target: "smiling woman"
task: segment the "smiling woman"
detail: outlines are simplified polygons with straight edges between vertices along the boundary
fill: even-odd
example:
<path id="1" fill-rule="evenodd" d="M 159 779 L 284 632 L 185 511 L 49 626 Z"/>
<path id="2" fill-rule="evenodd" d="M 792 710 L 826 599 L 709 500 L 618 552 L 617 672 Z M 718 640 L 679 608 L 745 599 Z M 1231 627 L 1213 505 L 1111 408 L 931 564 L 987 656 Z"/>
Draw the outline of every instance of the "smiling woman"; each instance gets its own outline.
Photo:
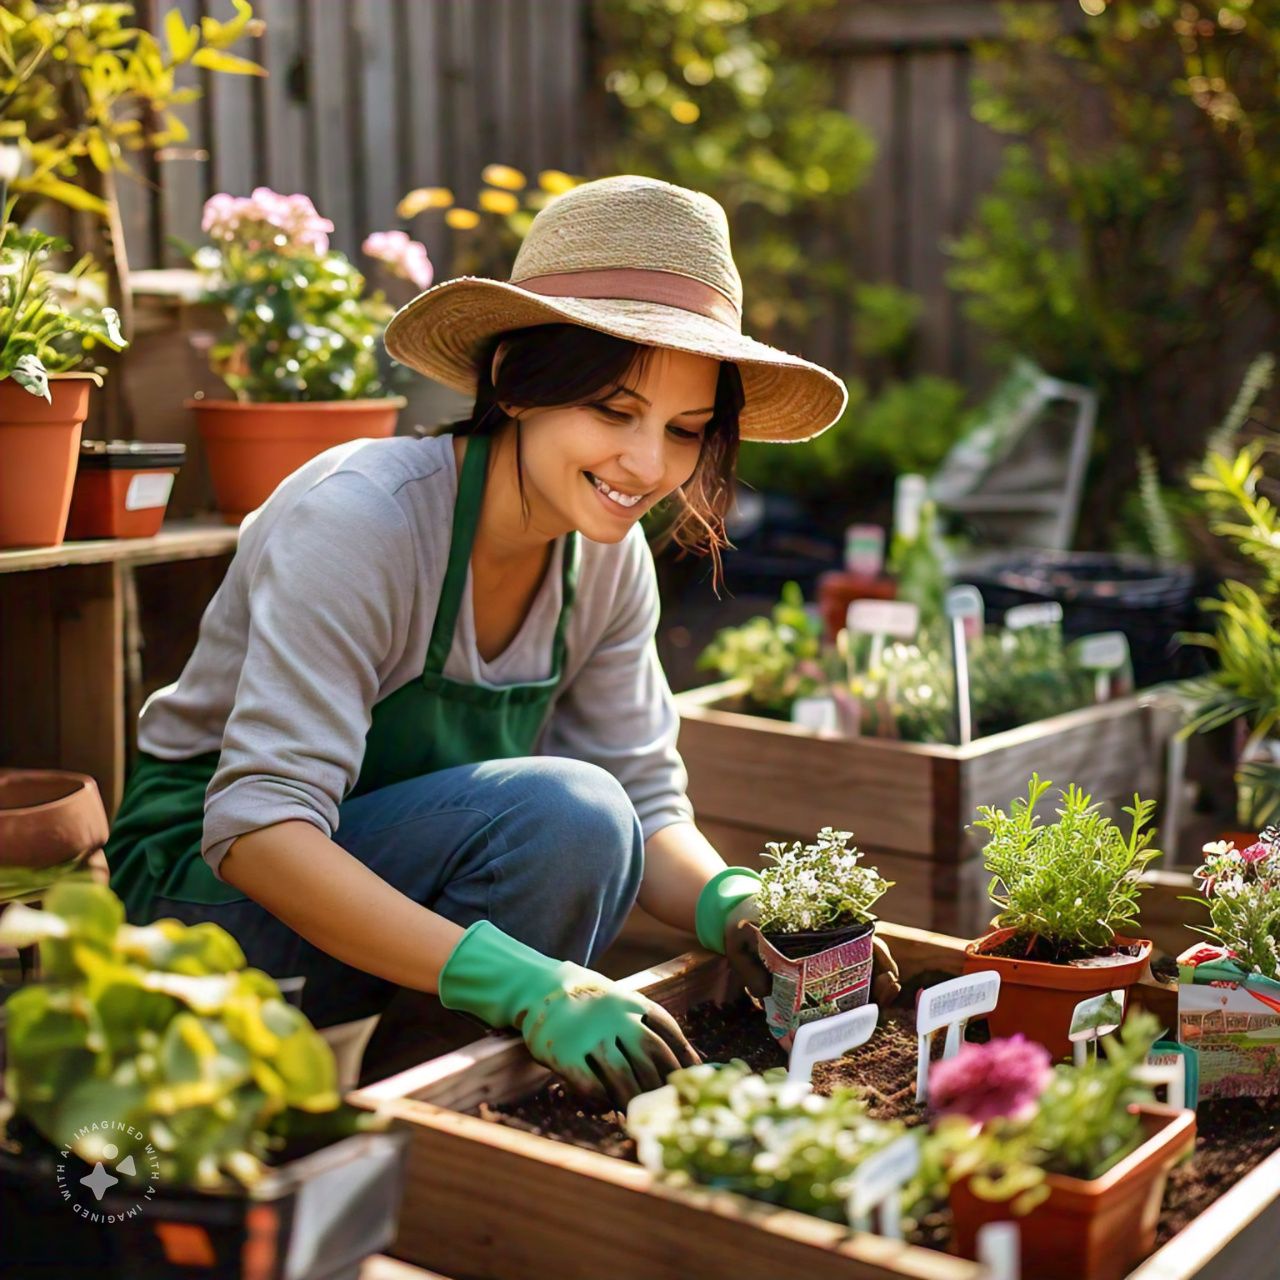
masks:
<path id="1" fill-rule="evenodd" d="M 695 1056 L 677 1026 L 660 1007 L 587 969 L 610 944 L 634 902 L 720 951 L 757 889 L 755 873 L 728 867 L 694 825 L 676 740 L 680 721 L 654 645 L 659 595 L 640 518 L 663 500 L 676 504 L 671 537 L 719 562 L 739 438 L 806 440 L 840 417 L 846 390 L 832 373 L 741 334 L 742 292 L 722 207 L 705 195 L 644 177 L 622 176 L 581 185 L 550 202 L 532 223 L 508 282 L 463 277 L 425 290 L 385 330 L 387 351 L 404 365 L 476 396 L 472 413 L 442 436 L 353 442 L 325 453 L 291 475 L 243 525 L 236 555 L 179 681 L 149 698 L 139 721 L 139 755 L 107 848 L 113 882 L 136 924 L 166 915 L 222 923 L 239 941 L 250 964 L 277 976 L 304 975 L 303 1009 L 321 1028 L 378 1015 L 401 985 L 439 994 L 443 1005 L 522 1032 L 530 1051 L 580 1089 L 623 1101 Z M 753 948 L 736 946 L 732 963 L 759 985 Z"/>

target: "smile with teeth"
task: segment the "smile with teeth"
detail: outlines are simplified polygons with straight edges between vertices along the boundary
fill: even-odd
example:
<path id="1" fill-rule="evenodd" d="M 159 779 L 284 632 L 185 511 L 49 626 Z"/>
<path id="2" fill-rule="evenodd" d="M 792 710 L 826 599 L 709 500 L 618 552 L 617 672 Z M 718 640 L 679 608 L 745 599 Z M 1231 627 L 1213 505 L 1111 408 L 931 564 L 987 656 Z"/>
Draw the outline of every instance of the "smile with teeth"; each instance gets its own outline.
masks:
<path id="1" fill-rule="evenodd" d="M 589 472 L 583 472 L 596 489 L 612 501 L 621 507 L 628 508 L 635 506 L 647 495 L 643 494 L 633 495 L 625 494 L 611 488 L 596 476 Z"/>

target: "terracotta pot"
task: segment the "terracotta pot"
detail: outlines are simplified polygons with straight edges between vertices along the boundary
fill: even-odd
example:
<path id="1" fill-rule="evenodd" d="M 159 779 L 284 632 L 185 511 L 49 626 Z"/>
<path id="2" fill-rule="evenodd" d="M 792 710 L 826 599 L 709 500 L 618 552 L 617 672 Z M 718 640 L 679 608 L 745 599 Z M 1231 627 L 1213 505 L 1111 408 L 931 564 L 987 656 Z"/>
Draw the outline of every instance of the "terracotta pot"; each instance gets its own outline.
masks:
<path id="1" fill-rule="evenodd" d="M 94 373 L 50 375 L 49 382 L 51 402 L 30 393 L 11 378 L 0 379 L 0 548 L 54 546 L 63 542 L 75 475 L 82 425 L 88 413 L 90 389 L 101 381 Z"/>
<path id="2" fill-rule="evenodd" d="M 35 869 L 49 867 L 96 852 L 106 843 L 109 825 L 95 780 L 87 775 L 60 770 L 0 770 L 0 864 Z"/>
<path id="3" fill-rule="evenodd" d="M 1021 1218 L 1013 1214 L 1008 1203 L 983 1200 L 974 1195 L 967 1180 L 955 1184 L 948 1195 L 953 1218 L 952 1250 L 963 1257 L 976 1258 L 977 1229 L 989 1222 L 1014 1221 L 1019 1227 L 1021 1275 L 1039 1280 L 1121 1280 L 1153 1250 L 1162 1198 L 1169 1170 L 1195 1146 L 1195 1112 L 1151 1104 L 1137 1107 L 1147 1138 L 1137 1149 L 1098 1179 L 1084 1180 L 1057 1174 L 1048 1174 L 1049 1198 Z"/>
<path id="4" fill-rule="evenodd" d="M 407 402 L 403 396 L 369 400 L 263 403 L 200 399 L 186 400 L 186 406 L 194 411 L 205 450 L 218 508 L 227 524 L 237 524 L 251 511 L 260 506 L 287 476 L 328 448 L 357 439 L 390 437 L 394 432 L 398 414 Z"/>
<path id="5" fill-rule="evenodd" d="M 1134 985 L 1143 974 L 1153 949 L 1150 940 L 1115 937 L 1117 947 L 1136 946 L 1139 952 L 1117 964 L 1096 967 L 1049 963 L 991 955 L 987 952 L 1007 940 L 1014 930 L 995 930 L 965 947 L 964 973 L 995 969 L 1002 976 L 998 1007 L 987 1016 L 992 1037 L 1007 1037 L 1019 1032 L 1045 1046 L 1057 1059 L 1070 1055 L 1073 1049 L 1068 1036 L 1073 1010 L 1082 1000 Z"/>
<path id="6" fill-rule="evenodd" d="M 68 539 L 153 537 L 160 529 L 176 475 L 183 462 L 186 449 L 184 443 L 156 444 L 133 441 L 82 441 L 67 527 Z"/>

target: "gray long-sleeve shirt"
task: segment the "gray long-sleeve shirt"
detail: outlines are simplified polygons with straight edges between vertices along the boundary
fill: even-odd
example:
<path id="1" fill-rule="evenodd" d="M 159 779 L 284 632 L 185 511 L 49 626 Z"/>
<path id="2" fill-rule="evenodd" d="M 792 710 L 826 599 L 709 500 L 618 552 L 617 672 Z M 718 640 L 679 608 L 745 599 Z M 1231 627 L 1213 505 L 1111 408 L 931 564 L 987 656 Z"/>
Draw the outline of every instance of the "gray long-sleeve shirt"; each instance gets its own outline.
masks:
<path id="1" fill-rule="evenodd" d="M 448 558 L 458 478 L 450 436 L 355 442 L 329 450 L 296 472 L 242 526 L 236 554 L 201 623 L 196 646 L 178 681 L 148 698 L 139 721 L 139 747 L 158 758 L 177 759 L 220 749 L 219 763 L 206 797 L 202 854 L 215 872 L 233 839 L 288 818 L 307 820 L 331 837 L 337 829 L 339 804 L 358 778 L 373 705 L 422 673 Z M 633 802 L 647 839 L 664 826 L 693 818 L 677 746 L 678 716 L 654 643 L 659 606 L 652 556 L 638 525 L 617 545 L 582 540 L 578 593 L 570 611 L 564 672 L 536 752 L 595 762 L 617 777 Z M 497 686 L 548 678 L 562 594 L 562 539 L 516 640 L 490 664 L 476 651 L 470 572 L 444 675 L 459 681 Z"/>

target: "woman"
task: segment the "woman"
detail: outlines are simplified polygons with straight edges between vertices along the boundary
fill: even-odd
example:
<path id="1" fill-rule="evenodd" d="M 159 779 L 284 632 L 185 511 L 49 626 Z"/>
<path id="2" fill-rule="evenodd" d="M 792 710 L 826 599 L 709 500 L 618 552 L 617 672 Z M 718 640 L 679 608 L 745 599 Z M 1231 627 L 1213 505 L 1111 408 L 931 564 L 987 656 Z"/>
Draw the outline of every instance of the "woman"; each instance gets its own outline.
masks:
<path id="1" fill-rule="evenodd" d="M 408 367 L 476 396 L 473 415 L 447 436 L 355 442 L 329 451 L 297 471 L 243 524 L 237 552 L 179 681 L 149 698 L 139 720 L 139 752 L 107 850 L 114 885 L 138 924 L 165 916 L 220 923 L 239 940 L 249 963 L 277 976 L 304 974 L 303 1009 L 322 1028 L 381 1011 L 400 985 L 438 994 L 444 1005 L 520 1031 L 533 1054 L 580 1089 L 622 1102 L 697 1057 L 663 1009 L 586 968 L 607 948 L 634 902 L 731 957 L 753 990 L 768 989 L 741 922 L 753 917 L 755 872 L 727 867 L 693 823 L 675 743 L 679 723 L 653 644 L 659 597 L 640 517 L 668 497 L 676 503 L 676 538 L 718 557 L 739 437 L 788 441 L 814 436 L 840 416 L 847 394 L 834 374 L 741 335 L 741 288 L 722 207 L 707 196 L 644 177 L 622 176 L 584 184 L 552 202 L 534 219 L 508 282 L 463 278 L 428 289 L 396 314 L 384 337 L 388 351 Z"/>

